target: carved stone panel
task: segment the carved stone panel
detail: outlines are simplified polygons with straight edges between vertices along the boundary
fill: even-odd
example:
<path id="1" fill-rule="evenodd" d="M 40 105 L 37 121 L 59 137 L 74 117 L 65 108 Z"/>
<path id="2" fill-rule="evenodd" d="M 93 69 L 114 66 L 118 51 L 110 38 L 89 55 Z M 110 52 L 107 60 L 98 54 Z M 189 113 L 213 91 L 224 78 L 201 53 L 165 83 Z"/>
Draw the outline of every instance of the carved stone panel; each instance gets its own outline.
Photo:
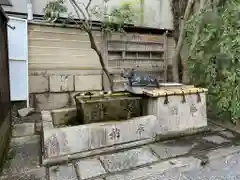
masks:
<path id="1" fill-rule="evenodd" d="M 116 122 L 102 123 L 97 123 L 77 126 L 61 128 L 51 129 L 44 131 L 44 140 L 45 154 L 46 158 L 54 157 L 86 151 L 114 145 L 141 140 L 148 139 L 152 139 L 156 136 L 155 129 L 157 124 L 157 120 L 155 116 L 150 115 L 148 116 L 144 116 L 133 118 L 129 120 Z"/>

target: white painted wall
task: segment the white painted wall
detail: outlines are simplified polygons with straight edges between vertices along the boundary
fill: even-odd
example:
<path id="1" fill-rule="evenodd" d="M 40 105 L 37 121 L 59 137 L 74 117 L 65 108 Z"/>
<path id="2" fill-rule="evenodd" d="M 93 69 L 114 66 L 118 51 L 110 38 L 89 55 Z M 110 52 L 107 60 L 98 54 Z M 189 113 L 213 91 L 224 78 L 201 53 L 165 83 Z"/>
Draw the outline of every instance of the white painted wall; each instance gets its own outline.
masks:
<path id="1" fill-rule="evenodd" d="M 12 18 L 10 17 L 8 24 L 15 28 L 13 29 L 9 28 L 8 31 L 8 41 L 9 57 L 10 79 L 10 83 L 11 101 L 28 100 L 28 49 L 27 24 L 27 20 L 22 19 Z"/>
<path id="2" fill-rule="evenodd" d="M 172 20 L 171 5 L 170 7 L 171 1 L 172 0 L 144 0 L 144 21 L 143 25 L 147 27 L 150 27 L 164 29 L 173 29 Z M 6 11 L 23 13 L 27 13 L 27 4 L 28 0 L 11 0 L 13 6 L 3 6 L 4 10 Z M 43 13 L 43 9 L 49 0 L 32 0 L 33 6 L 33 13 L 37 15 L 42 15 Z M 110 8 L 119 5 L 121 2 L 126 1 L 130 1 L 128 0 L 111 0 L 108 4 L 108 8 Z M 72 9 L 71 3 L 67 0 L 66 1 L 66 6 L 68 9 L 68 13 L 65 14 L 64 17 L 67 17 L 69 12 L 71 12 L 76 15 L 73 8 Z M 97 5 L 103 8 L 103 0 L 93 0 L 92 6 L 96 6 Z M 79 1 L 85 4 L 89 1 L 87 0 L 79 0 Z M 94 21 L 95 20 L 99 20 L 99 18 L 93 16 Z"/>

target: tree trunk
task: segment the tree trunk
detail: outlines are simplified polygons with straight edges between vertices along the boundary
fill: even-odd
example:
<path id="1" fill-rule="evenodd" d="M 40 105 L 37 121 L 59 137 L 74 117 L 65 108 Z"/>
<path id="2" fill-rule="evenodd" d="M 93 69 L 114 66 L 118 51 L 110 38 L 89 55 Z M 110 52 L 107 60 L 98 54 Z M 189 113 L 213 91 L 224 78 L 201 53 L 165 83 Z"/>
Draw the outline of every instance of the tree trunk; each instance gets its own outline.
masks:
<path id="1" fill-rule="evenodd" d="M 183 44 L 185 35 L 185 30 L 184 28 L 185 24 L 189 17 L 191 12 L 192 7 L 195 1 L 196 0 L 188 0 L 188 2 L 185 12 L 184 17 L 181 21 L 180 26 L 180 32 L 178 41 L 176 46 L 176 50 L 175 54 L 173 58 L 173 79 L 175 82 L 179 82 L 179 70 L 178 66 L 180 54 Z"/>
<path id="2" fill-rule="evenodd" d="M 110 87 L 110 89 L 113 93 L 113 82 L 109 73 L 105 65 L 103 56 L 101 52 L 98 48 L 96 44 L 95 39 L 92 32 L 92 22 L 89 11 L 89 7 L 91 4 L 92 0 L 89 0 L 87 6 L 86 5 L 85 10 L 89 17 L 86 16 L 83 10 L 78 4 L 75 0 L 70 0 L 70 1 L 72 5 L 75 10 L 75 11 L 78 16 L 79 20 L 81 19 L 81 15 L 82 15 L 84 19 L 83 24 L 83 28 L 88 34 L 91 45 L 91 47 L 97 54 L 98 55 L 101 66 L 109 81 Z M 89 23 L 90 20 L 90 25 Z"/>
<path id="3" fill-rule="evenodd" d="M 108 71 L 105 65 L 103 56 L 102 55 L 102 54 L 98 48 L 96 44 L 95 40 L 91 31 L 92 30 L 87 30 L 88 35 L 90 40 L 91 46 L 91 47 L 97 54 L 98 55 L 101 66 L 108 79 L 110 85 L 110 89 L 113 93 L 113 82 L 111 76 Z"/>

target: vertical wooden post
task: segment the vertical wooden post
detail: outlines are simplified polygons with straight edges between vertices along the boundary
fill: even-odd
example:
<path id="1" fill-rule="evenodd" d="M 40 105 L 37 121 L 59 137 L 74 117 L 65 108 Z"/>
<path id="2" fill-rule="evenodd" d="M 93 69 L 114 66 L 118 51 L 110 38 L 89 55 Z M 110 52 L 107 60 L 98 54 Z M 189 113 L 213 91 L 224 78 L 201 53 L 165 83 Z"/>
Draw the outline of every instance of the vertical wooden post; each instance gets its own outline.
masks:
<path id="1" fill-rule="evenodd" d="M 168 32 L 167 30 L 164 34 L 164 82 L 167 82 L 168 78 L 168 38 L 167 36 Z"/>

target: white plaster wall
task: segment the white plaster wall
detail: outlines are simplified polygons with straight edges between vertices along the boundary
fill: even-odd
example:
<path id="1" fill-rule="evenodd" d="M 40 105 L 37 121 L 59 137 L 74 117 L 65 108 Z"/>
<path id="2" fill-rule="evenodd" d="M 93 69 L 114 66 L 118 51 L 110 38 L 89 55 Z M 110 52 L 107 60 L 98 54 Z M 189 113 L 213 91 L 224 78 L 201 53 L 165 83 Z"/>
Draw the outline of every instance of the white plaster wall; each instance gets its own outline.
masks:
<path id="1" fill-rule="evenodd" d="M 143 25 L 147 27 L 150 27 L 164 29 L 172 29 L 173 27 L 172 22 L 171 5 L 171 0 L 145 0 L 144 3 L 144 21 Z M 27 12 L 27 1 L 29 0 L 11 0 L 11 2 L 13 6 L 3 6 L 4 10 L 8 12 L 28 13 Z M 36 15 L 43 15 L 43 9 L 48 1 L 50 0 L 32 0 L 33 6 L 33 13 Z M 71 3 L 67 0 L 66 1 L 66 6 L 68 10 L 68 13 L 63 14 L 63 17 L 67 17 L 69 13 L 71 13 L 77 17 L 74 10 L 71 5 Z M 108 4 L 108 9 L 111 9 L 112 7 L 120 5 L 123 1 L 115 0 L 111 0 Z M 93 0 L 92 7 L 97 5 L 98 6 L 102 8 L 103 8 L 103 0 Z M 79 2 L 85 4 L 89 1 L 87 0 L 79 0 Z M 101 20 L 95 16 L 92 16 L 93 20 Z M 132 1 L 134 2 L 136 0 L 124 0 L 127 1 Z"/>

